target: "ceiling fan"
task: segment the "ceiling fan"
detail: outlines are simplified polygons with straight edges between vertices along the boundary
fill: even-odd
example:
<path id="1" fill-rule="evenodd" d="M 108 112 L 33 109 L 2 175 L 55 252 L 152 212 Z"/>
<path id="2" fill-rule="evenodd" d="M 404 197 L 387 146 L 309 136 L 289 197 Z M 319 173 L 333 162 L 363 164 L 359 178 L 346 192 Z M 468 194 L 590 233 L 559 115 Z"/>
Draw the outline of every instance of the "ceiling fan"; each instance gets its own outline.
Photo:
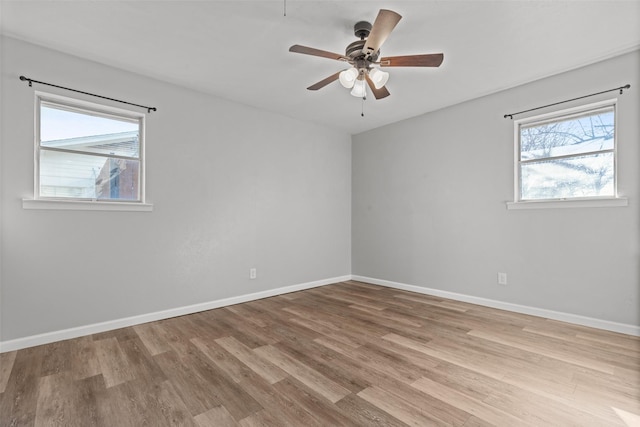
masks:
<path id="1" fill-rule="evenodd" d="M 349 63 L 352 67 L 338 72 L 308 87 L 307 90 L 317 90 L 338 79 L 344 87 L 350 89 L 353 96 L 365 98 L 367 84 L 376 99 L 384 98 L 391 95 L 385 86 L 390 74 L 377 67 L 439 67 L 443 61 L 444 57 L 443 53 L 384 57 L 379 58 L 380 48 L 402 17 L 394 11 L 381 9 L 376 18 L 373 25 L 365 21 L 357 22 L 354 27 L 354 34 L 360 39 L 348 45 L 343 55 L 300 45 L 294 45 L 289 48 L 290 52 L 298 53 L 328 58 Z"/>

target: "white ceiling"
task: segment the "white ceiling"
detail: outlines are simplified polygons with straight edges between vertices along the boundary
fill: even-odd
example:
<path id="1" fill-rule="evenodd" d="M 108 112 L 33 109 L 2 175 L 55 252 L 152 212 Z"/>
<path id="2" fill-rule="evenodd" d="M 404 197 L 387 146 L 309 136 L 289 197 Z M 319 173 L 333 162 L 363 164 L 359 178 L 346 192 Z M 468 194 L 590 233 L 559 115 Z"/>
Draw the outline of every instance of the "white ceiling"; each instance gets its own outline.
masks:
<path id="1" fill-rule="evenodd" d="M 284 17 L 285 1 L 185 1 L 119 1 L 1 0 L 1 30 L 3 34 L 266 110 L 344 130 L 353 134 L 418 115 L 640 48 L 640 0 L 560 1 L 429 0 L 413 1 L 321 1 L 287 0 Z M 392 9 L 404 16 L 381 50 L 383 56 L 444 52 L 445 58 L 441 68 L 389 68 L 391 76 L 387 86 L 392 96 L 381 100 L 368 99 L 364 104 L 365 117 L 360 117 L 362 103 L 336 82 L 318 91 L 306 91 L 306 87 L 345 67 L 338 61 L 287 52 L 290 45 L 299 44 L 343 54 L 346 45 L 355 40 L 352 27 L 359 19 L 373 22 L 380 8 Z M 31 78 L 47 81 L 45 71 Z M 594 85 L 594 90 L 609 89 Z"/>

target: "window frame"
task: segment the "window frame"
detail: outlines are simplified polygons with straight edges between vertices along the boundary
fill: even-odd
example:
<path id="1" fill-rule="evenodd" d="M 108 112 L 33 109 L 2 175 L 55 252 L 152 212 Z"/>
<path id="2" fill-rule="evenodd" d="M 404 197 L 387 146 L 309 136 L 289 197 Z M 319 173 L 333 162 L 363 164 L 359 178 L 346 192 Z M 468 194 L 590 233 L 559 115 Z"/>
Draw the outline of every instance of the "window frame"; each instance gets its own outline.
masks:
<path id="1" fill-rule="evenodd" d="M 148 211 L 152 210 L 152 205 L 146 203 L 146 158 L 145 154 L 146 144 L 145 132 L 146 120 L 146 115 L 138 112 L 45 92 L 35 91 L 34 149 L 34 186 L 33 199 L 23 199 L 23 209 L 57 209 L 80 210 L 117 210 Z M 131 200 L 121 199 L 105 199 L 70 197 L 58 197 L 42 196 L 40 190 L 41 119 L 41 108 L 43 104 L 69 111 L 100 117 L 137 122 L 138 128 L 139 155 L 137 160 L 139 164 L 138 179 L 138 199 Z M 66 150 L 44 148 L 45 151 L 71 152 Z M 119 159 L 123 156 L 113 156 Z M 73 150 L 73 152 L 84 153 Z M 104 157 L 111 158 L 106 155 Z"/>
<path id="2" fill-rule="evenodd" d="M 617 155 L 618 151 L 617 98 L 614 98 L 538 115 L 520 119 L 514 121 L 514 185 L 513 202 L 507 202 L 507 209 L 520 209 L 554 207 L 585 207 L 626 206 L 627 202 L 625 198 L 619 197 L 618 190 L 618 164 Z M 584 156 L 586 154 L 594 154 L 600 152 L 613 152 L 613 196 L 597 196 L 539 199 L 522 199 L 521 188 L 522 181 L 521 140 L 521 127 L 557 121 L 567 120 L 610 108 L 614 111 L 614 135 L 613 150 L 609 149 L 586 153 L 579 153 L 574 155 L 549 157 L 548 159 L 564 157 L 568 158 Z"/>

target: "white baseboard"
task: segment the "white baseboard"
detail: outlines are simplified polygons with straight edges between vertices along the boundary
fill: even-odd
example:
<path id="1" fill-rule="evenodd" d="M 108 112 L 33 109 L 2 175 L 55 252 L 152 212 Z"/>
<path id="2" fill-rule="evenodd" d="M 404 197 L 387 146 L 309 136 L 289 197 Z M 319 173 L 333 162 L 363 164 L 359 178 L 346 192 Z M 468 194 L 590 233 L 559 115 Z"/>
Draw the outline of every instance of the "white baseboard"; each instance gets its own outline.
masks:
<path id="1" fill-rule="evenodd" d="M 294 285 L 228 298 L 124 318 L 25 337 L 7 341 L 0 341 L 0 353 L 6 352 L 79 337 L 145 323 L 194 313 L 250 301 L 345 281 L 352 280 L 444 298 L 525 314 L 606 330 L 640 337 L 640 326 L 619 323 L 577 315 L 510 303 L 462 294 L 357 275 L 346 275 L 337 277 Z"/>
<path id="2" fill-rule="evenodd" d="M 578 315 L 544 309 L 510 303 L 473 296 L 440 290 L 401 283 L 368 277 L 352 275 L 352 280 L 359 281 L 433 296 L 445 298 L 519 313 L 590 327 L 636 336 L 640 336 L 640 326 L 620 323 Z"/>
<path id="3" fill-rule="evenodd" d="M 65 340 L 145 323 L 189 314 L 274 296 L 317 287 L 344 281 L 350 280 L 351 276 L 347 275 L 283 287 L 244 295 L 181 307 L 124 318 L 40 334 L 6 341 L 0 341 L 0 353 L 12 351 L 58 341 Z"/>

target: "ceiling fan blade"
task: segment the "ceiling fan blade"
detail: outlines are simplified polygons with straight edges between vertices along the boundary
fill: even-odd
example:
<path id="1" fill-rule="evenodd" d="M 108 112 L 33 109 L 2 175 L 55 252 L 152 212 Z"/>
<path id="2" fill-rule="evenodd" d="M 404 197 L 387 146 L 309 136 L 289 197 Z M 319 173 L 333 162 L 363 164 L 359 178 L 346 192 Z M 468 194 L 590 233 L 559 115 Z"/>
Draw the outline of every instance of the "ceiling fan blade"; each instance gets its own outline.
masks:
<path id="1" fill-rule="evenodd" d="M 443 61 L 444 56 L 441 52 L 437 54 L 409 55 L 404 56 L 384 57 L 379 60 L 381 67 L 405 66 L 428 67 L 439 67 Z"/>
<path id="2" fill-rule="evenodd" d="M 382 88 L 377 89 L 374 84 L 370 77 L 366 74 L 365 73 L 365 78 L 373 94 L 376 99 L 381 99 L 386 97 L 390 95 L 389 91 L 387 90 L 385 86 L 381 87 Z"/>
<path id="3" fill-rule="evenodd" d="M 343 71 L 339 71 L 334 74 L 312 85 L 307 88 L 309 90 L 317 90 L 322 88 L 323 87 L 336 80 L 338 80 L 339 76 L 339 74 Z"/>
<path id="4" fill-rule="evenodd" d="M 336 60 L 347 60 L 349 59 L 340 54 L 330 52 L 313 48 L 299 45 L 294 45 L 289 48 L 290 53 L 291 52 L 305 54 L 315 56 L 323 57 Z"/>
<path id="5" fill-rule="evenodd" d="M 369 35 L 367 38 L 363 51 L 367 56 L 375 55 L 402 17 L 402 16 L 392 10 L 381 9 L 373 25 Z"/>

